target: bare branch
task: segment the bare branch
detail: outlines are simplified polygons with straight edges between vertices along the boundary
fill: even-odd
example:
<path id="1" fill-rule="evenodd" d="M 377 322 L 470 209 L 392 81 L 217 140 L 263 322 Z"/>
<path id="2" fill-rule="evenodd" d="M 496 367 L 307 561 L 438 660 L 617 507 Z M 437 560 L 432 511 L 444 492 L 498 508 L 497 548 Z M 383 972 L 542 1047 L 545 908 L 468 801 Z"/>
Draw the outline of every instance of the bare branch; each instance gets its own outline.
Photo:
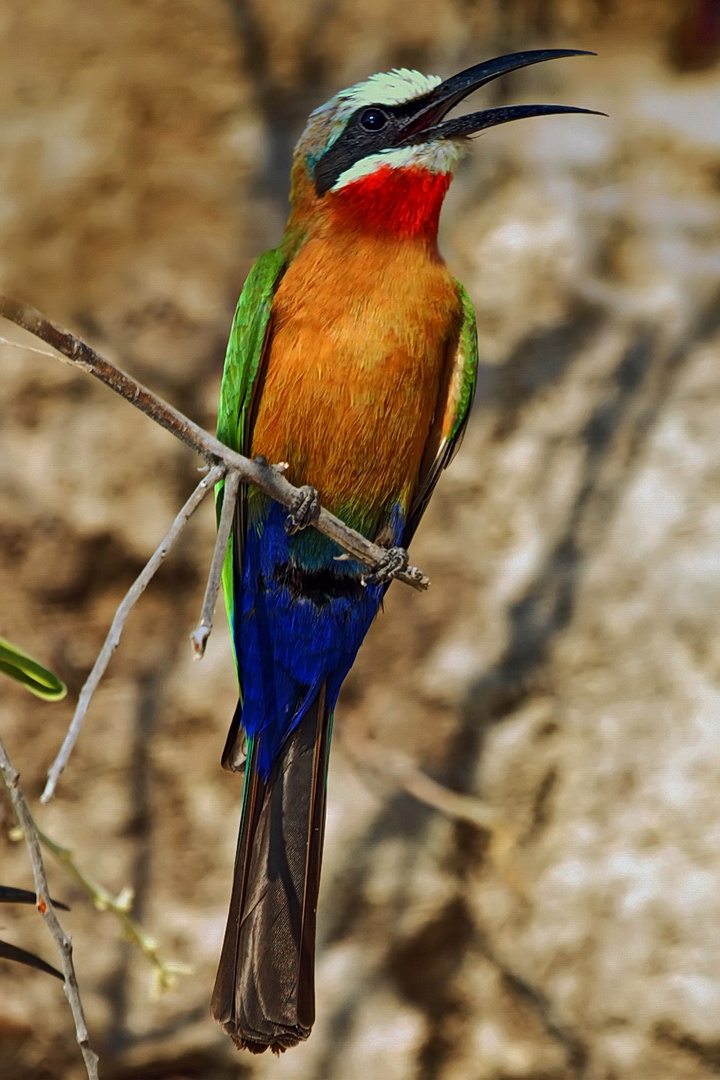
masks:
<path id="1" fill-rule="evenodd" d="M 64 979 L 64 988 L 74 1019 L 77 1041 L 80 1047 L 89 1080 L 98 1080 L 98 1057 L 91 1046 L 72 957 L 72 941 L 61 925 L 50 897 L 38 832 L 20 784 L 19 775 L 11 763 L 4 744 L 0 738 L 0 769 L 16 814 L 23 831 L 28 850 L 38 899 L 37 905 L 58 948 Z"/>
<path id="2" fill-rule="evenodd" d="M 193 513 L 218 481 L 223 477 L 225 471 L 222 465 L 215 465 L 199 483 L 176 517 L 167 533 L 127 593 L 117 610 L 104 644 L 80 693 L 76 710 L 64 741 L 48 773 L 48 778 L 40 801 L 46 803 L 52 798 L 60 776 L 66 766 L 79 735 L 91 700 L 114 652 L 118 645 L 128 615 L 156 572 Z"/>
<path id="3" fill-rule="evenodd" d="M 241 481 L 253 484 L 284 507 L 294 505 L 300 490 L 291 484 L 263 458 L 251 460 L 233 451 L 103 357 L 81 339 L 52 323 L 30 306 L 0 295 L 0 315 L 51 345 L 74 365 L 93 375 L 196 451 L 211 465 L 223 463 L 227 471 L 237 471 Z M 377 569 L 387 551 L 368 540 L 322 507 L 312 526 L 334 541 L 354 558 L 373 570 Z M 397 579 L 421 591 L 430 585 L 429 579 L 417 568 L 410 566 L 397 574 Z"/>
<path id="4" fill-rule="evenodd" d="M 202 659 L 208 639 L 212 630 L 214 612 L 221 583 L 223 565 L 233 520 L 240 482 L 239 474 L 231 473 L 225 481 L 221 516 L 219 521 L 216 542 L 201 613 L 200 622 L 190 635 L 191 641 L 196 659 Z"/>

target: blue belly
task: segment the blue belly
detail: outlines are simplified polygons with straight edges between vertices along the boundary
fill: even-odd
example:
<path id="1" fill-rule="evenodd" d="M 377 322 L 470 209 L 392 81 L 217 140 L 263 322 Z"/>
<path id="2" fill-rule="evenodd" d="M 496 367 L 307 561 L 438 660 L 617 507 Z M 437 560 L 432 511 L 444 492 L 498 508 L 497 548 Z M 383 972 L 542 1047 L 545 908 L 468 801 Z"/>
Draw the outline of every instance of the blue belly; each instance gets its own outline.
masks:
<path id="1" fill-rule="evenodd" d="M 360 584 L 363 567 L 351 560 L 337 562 L 334 557 L 341 553 L 335 544 L 311 529 L 289 538 L 283 529 L 287 511 L 274 502 L 248 523 L 243 559 L 241 595 L 236 597 L 234 635 L 242 697 L 242 725 L 248 737 L 259 737 L 256 763 L 261 776 L 266 779 L 286 738 L 309 708 L 325 680 L 327 708 L 333 710 L 342 684 L 381 603 L 386 586 Z M 401 520 L 396 511 L 392 524 L 397 536 L 400 532 Z"/>

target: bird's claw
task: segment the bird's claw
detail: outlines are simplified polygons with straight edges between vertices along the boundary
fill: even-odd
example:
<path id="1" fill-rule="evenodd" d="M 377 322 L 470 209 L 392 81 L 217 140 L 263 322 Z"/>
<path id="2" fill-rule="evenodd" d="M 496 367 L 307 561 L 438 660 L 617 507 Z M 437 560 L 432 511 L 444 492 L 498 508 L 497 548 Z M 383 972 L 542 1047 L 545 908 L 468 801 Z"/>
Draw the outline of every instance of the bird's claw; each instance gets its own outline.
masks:
<path id="1" fill-rule="evenodd" d="M 372 573 L 366 576 L 365 581 L 369 584 L 385 584 L 389 582 L 408 567 L 409 559 L 407 551 L 401 547 L 391 547 L 383 556 L 376 565 Z"/>
<path id="2" fill-rule="evenodd" d="M 304 485 L 298 489 L 298 494 L 293 502 L 288 508 L 288 512 L 285 523 L 285 532 L 291 536 L 312 524 L 317 520 L 320 509 L 320 503 L 318 490 L 308 485 Z"/>

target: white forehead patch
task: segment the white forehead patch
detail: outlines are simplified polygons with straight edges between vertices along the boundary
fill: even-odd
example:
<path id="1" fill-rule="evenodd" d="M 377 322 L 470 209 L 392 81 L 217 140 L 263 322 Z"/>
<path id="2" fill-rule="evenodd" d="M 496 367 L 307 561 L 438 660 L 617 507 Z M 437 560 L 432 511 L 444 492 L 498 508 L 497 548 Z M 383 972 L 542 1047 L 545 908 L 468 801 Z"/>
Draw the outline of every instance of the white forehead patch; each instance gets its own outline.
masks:
<path id="1" fill-rule="evenodd" d="M 427 93 L 443 82 L 439 76 L 426 75 L 414 70 L 402 68 L 383 73 L 374 74 L 368 79 L 340 92 L 313 112 L 310 118 L 332 116 L 332 121 L 329 138 L 324 149 L 327 150 L 341 134 L 348 120 L 357 109 L 373 105 L 397 106 Z"/>
<path id="2" fill-rule="evenodd" d="M 438 140 L 430 142 L 386 149 L 362 158 L 341 174 L 331 190 L 336 191 L 371 174 L 383 166 L 394 168 L 422 168 L 435 173 L 452 173 L 464 150 L 465 142 L 458 140 Z"/>
<path id="3" fill-rule="evenodd" d="M 339 93 L 335 100 L 339 103 L 347 103 L 349 112 L 354 112 L 357 108 L 374 104 L 384 104 L 390 106 L 398 105 L 429 92 L 442 82 L 439 76 L 425 75 L 417 71 L 403 68 L 373 75 L 367 80 Z"/>

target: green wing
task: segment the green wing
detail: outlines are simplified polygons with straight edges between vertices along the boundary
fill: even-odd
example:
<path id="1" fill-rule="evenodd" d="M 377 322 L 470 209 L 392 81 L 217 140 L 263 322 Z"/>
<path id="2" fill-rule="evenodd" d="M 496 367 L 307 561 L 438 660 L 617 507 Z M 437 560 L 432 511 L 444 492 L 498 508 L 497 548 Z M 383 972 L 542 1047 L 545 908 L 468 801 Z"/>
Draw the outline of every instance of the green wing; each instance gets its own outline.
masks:
<path id="1" fill-rule="evenodd" d="M 245 449 L 246 427 L 253 386 L 261 363 L 274 294 L 285 266 L 285 253 L 279 248 L 266 252 L 257 259 L 247 278 L 238 301 L 229 338 L 221 386 L 218 414 L 217 436 L 223 443 L 242 453 Z"/>
<path id="2" fill-rule="evenodd" d="M 415 532 L 441 473 L 449 465 L 460 446 L 468 420 L 476 388 L 478 361 L 478 346 L 475 313 L 470 299 L 464 287 L 456 281 L 462 308 L 462 321 L 457 339 L 452 345 L 444 395 L 438 405 L 417 489 L 411 504 L 402 540 L 403 547 L 407 547 Z"/>
<path id="3" fill-rule="evenodd" d="M 249 273 L 238 302 L 229 338 L 221 386 L 218 414 L 217 435 L 222 442 L 240 453 L 248 454 L 250 439 L 250 416 L 253 397 L 268 335 L 273 297 L 285 267 L 285 255 L 281 249 L 273 249 L 260 256 Z M 234 528 L 230 537 L 223 567 L 222 582 L 229 622 L 233 627 L 234 599 L 239 575 L 241 571 L 245 521 L 245 491 L 241 489 Z M 216 488 L 216 506 L 218 517 L 222 507 L 224 483 L 220 482 Z"/>

